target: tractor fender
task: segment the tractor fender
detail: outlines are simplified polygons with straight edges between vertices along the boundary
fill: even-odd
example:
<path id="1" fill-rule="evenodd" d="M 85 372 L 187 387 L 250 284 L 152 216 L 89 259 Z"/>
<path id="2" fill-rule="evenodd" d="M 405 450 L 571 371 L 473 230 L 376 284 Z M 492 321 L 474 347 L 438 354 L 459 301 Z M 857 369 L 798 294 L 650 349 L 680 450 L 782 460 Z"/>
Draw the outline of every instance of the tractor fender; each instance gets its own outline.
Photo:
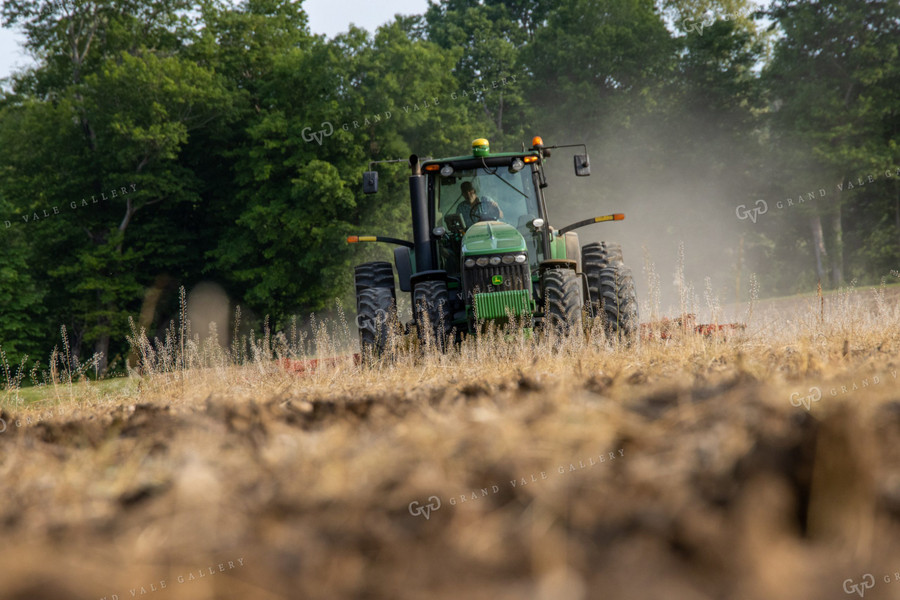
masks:
<path id="1" fill-rule="evenodd" d="M 399 286 L 402 291 L 407 292 L 411 291 L 412 262 L 410 249 L 404 246 L 400 246 L 394 249 L 394 259 L 398 276 Z"/>
<path id="2" fill-rule="evenodd" d="M 576 271 L 581 272 L 582 270 L 582 263 L 581 248 L 579 242 L 578 234 L 575 232 L 567 232 L 564 236 L 566 254 L 566 258 L 576 262 Z"/>
<path id="3" fill-rule="evenodd" d="M 570 269 L 577 272 L 577 263 L 575 260 L 567 259 L 550 259 L 541 262 L 539 266 L 539 274 L 542 275 L 544 271 L 554 269 Z"/>
<path id="4" fill-rule="evenodd" d="M 561 235 L 554 230 L 551 242 L 551 254 L 550 259 L 561 259 L 574 260 L 576 264 L 576 270 L 581 271 L 581 252 L 577 233 L 573 232 L 568 232 Z"/>

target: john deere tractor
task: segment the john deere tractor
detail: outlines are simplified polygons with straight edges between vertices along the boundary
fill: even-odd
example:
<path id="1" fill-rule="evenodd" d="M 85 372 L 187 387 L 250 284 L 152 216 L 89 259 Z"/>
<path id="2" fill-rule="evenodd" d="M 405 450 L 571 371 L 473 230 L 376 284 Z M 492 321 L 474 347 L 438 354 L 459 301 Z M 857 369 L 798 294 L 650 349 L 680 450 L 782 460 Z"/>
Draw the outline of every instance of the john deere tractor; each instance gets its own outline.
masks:
<path id="1" fill-rule="evenodd" d="M 596 318 L 612 336 L 630 338 L 638 328 L 637 304 L 631 272 L 624 264 L 620 245 L 602 241 L 581 246 L 575 229 L 591 224 L 624 219 L 622 213 L 595 217 L 555 229 L 550 223 L 544 189 L 548 186 L 543 165 L 555 148 L 581 147 L 585 153 L 574 155 L 575 176 L 588 176 L 591 171 L 585 145 L 545 146 L 540 136 L 533 138 L 531 148 L 516 152 L 491 153 L 487 139 L 474 140 L 471 155 L 421 160 L 414 154 L 408 160 L 412 172 L 409 178 L 413 241 L 377 236 L 349 236 L 347 242 L 382 242 L 395 244 L 393 267 L 390 262 L 368 262 L 355 267 L 357 314 L 363 352 L 381 353 L 388 341 L 388 324 L 396 306 L 395 269 L 400 290 L 412 294 L 413 320 L 405 328 L 443 349 L 455 334 L 471 333 L 489 322 L 504 322 L 512 317 L 525 328 L 548 328 L 564 336 L 580 330 Z M 370 170 L 363 174 L 363 189 L 368 195 L 378 191 L 378 171 Z"/>

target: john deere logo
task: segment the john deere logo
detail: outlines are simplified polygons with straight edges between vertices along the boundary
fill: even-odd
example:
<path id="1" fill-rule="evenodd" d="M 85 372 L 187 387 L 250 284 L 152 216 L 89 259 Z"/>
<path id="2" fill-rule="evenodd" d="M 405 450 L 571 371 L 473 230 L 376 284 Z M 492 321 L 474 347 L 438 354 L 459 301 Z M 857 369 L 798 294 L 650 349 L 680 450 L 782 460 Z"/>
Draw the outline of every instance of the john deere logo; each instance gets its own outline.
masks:
<path id="1" fill-rule="evenodd" d="M 502 275 L 494 275 L 491 280 L 492 284 L 492 285 L 497 286 L 501 285 L 503 283 L 503 279 Z"/>

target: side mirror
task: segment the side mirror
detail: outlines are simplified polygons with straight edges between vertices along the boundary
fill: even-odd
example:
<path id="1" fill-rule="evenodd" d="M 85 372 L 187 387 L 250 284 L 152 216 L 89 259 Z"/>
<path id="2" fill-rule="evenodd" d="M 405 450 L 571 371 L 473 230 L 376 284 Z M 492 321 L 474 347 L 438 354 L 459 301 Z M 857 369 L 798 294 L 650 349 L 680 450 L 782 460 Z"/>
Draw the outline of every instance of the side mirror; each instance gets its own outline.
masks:
<path id="1" fill-rule="evenodd" d="M 375 194 L 378 190 L 378 171 L 366 171 L 363 175 L 363 190 L 365 194 Z"/>
<path id="2" fill-rule="evenodd" d="M 589 158 L 587 154 L 583 155 L 575 155 L 574 157 L 575 175 L 580 177 L 583 176 L 590 176 L 590 167 Z"/>

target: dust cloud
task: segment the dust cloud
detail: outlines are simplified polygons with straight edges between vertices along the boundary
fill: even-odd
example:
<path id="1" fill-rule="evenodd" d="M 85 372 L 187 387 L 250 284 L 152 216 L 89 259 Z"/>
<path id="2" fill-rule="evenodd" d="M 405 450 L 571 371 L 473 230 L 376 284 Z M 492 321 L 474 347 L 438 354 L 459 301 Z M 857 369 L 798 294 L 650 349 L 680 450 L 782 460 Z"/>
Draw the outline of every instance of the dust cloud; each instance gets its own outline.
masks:
<path id="1" fill-rule="evenodd" d="M 586 142 L 591 159 L 591 177 L 575 177 L 572 156 L 582 150 L 575 148 L 556 149 L 546 164 L 549 187 L 545 191 L 551 223 L 558 228 L 583 218 L 621 212 L 626 214 L 625 220 L 589 226 L 578 230 L 582 244 L 606 240 L 621 243 L 626 263 L 633 272 L 643 321 L 650 317 L 651 308 L 661 316 L 676 316 L 684 311 L 695 312 L 703 318 L 713 317 L 711 307 L 729 305 L 749 298 L 751 274 L 761 269 L 758 253 L 751 256 L 749 240 L 758 240 L 763 234 L 762 223 L 737 217 L 740 204 L 753 209 L 755 199 L 771 194 L 744 171 L 720 167 L 724 164 L 739 164 L 743 158 L 737 153 L 722 155 L 724 144 L 709 144 L 709 159 L 702 157 L 703 148 L 692 147 L 685 154 L 672 150 L 668 164 L 658 164 L 659 150 L 650 155 L 647 150 L 665 144 L 674 148 L 678 141 L 638 127 L 600 140 L 590 135 L 577 139 L 554 139 L 545 134 L 547 145 Z M 699 142 L 682 140 L 685 147 Z"/>

